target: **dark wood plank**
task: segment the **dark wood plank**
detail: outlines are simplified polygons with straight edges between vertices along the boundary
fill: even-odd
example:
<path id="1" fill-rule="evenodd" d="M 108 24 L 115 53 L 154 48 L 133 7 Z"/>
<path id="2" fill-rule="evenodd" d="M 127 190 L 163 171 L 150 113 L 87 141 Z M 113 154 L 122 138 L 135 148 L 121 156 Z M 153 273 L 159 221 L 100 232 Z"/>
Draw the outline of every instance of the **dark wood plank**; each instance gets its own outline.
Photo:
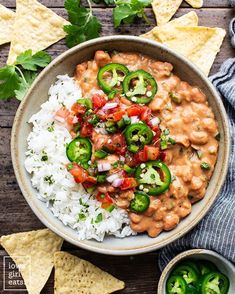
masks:
<path id="1" fill-rule="evenodd" d="M 124 281 L 125 281 L 126 287 L 125 289 L 115 293 L 130 294 L 139 294 L 137 293 L 146 294 L 155 294 L 157 287 L 157 282 L 159 278 L 160 274 L 157 268 L 157 253 L 151 253 L 143 255 L 125 257 L 109 256 L 105 256 L 105 263 L 104 260 L 104 256 L 99 254 L 91 253 L 83 250 L 75 249 L 68 251 L 72 254 L 89 261 L 99 267 L 103 270 L 108 272 L 114 276 Z M 54 272 L 53 271 L 50 277 L 42 292 L 44 294 L 53 293 Z M 1 278 L 3 273 L 3 257 L 8 255 L 4 250 L 0 250 L 0 272 Z M 6 271 L 8 274 L 9 270 Z"/>
<path id="2" fill-rule="evenodd" d="M 203 8 L 214 8 L 212 7 L 218 8 L 222 8 L 229 7 L 229 1 L 227 0 L 204 0 Z M 39 0 L 39 2 L 48 7 L 64 7 L 64 0 L 53 0 L 55 1 L 47 0 Z M 15 8 L 15 1 L 7 0 L 2 0 L 1 3 L 1 4 L 11 8 Z M 181 7 L 191 7 L 184 1 L 183 1 Z M 98 5 L 94 3 L 92 3 L 92 6 L 95 7 L 106 7 L 103 5 Z M 83 5 L 86 5 L 87 7 L 87 2 L 86 0 L 82 0 Z"/>
<path id="3" fill-rule="evenodd" d="M 131 25 L 124 25 L 117 29 L 113 29 L 112 18 L 112 13 L 111 9 L 95 9 L 94 12 L 101 21 L 102 19 L 103 29 L 102 34 L 103 36 L 116 34 L 139 35 L 151 29 L 154 25 L 154 17 L 150 9 L 147 10 L 147 13 L 153 25 L 149 26 L 142 21 L 138 21 Z M 229 22 L 233 15 L 233 9 L 202 9 L 197 11 L 200 21 L 200 25 L 209 26 L 220 26 L 228 31 Z M 15 113 L 19 103 L 16 100 L 12 99 L 11 102 L 6 102 L 0 101 L 0 114 L 1 118 L 0 122 L 0 126 L 5 127 L 11 127 Z M 230 57 L 234 56 L 234 49 L 231 47 L 229 35 L 227 34 L 221 49 L 216 59 L 212 68 L 211 73 L 212 74 L 218 71 L 220 66 L 224 60 Z M 64 40 L 62 40 L 56 44 L 52 46 L 47 50 L 54 58 L 67 49 L 65 45 Z M 9 49 L 9 45 L 4 45 L 0 47 L 0 66 L 3 66 L 6 61 Z M 62 9 L 52 9 L 62 16 L 66 17 L 66 12 Z M 180 9 L 176 16 L 178 17 L 188 12 L 188 9 Z"/>

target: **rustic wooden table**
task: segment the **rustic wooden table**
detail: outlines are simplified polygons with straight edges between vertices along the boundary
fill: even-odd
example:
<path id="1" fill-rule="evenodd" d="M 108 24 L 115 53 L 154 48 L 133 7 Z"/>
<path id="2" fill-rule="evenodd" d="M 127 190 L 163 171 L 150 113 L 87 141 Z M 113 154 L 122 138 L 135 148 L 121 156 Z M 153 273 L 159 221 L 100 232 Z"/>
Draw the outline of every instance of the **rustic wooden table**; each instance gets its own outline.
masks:
<path id="1" fill-rule="evenodd" d="M 21 193 L 15 178 L 11 162 L 10 147 L 10 141 L 11 129 L 15 113 L 19 104 L 15 99 L 8 101 L 0 102 L 0 174 L 0 235 L 32 230 L 39 229 L 44 227 L 31 210 Z M 125 281 L 127 287 L 119 293 L 152 294 L 156 293 L 157 284 L 160 274 L 157 264 L 157 259 L 158 253 L 154 252 L 142 255 L 125 257 L 105 256 L 89 252 L 78 248 L 64 241 L 63 249 L 88 260 L 117 277 Z M 205 0 L 203 9 L 196 10 L 199 17 L 199 21 L 200 25 L 211 26 L 218 26 L 228 31 L 229 21 L 234 15 L 234 11 L 230 8 L 227 0 Z M 112 9 L 101 6 L 94 5 L 94 14 L 99 18 L 103 25 L 102 35 L 127 34 L 132 35 L 138 35 L 152 29 L 140 20 L 130 26 L 123 26 L 116 30 L 112 27 Z M 215 73 L 223 61 L 228 58 L 234 56 L 234 50 L 230 45 L 228 33 L 221 50 L 217 57 L 212 69 L 211 73 Z M 63 0 L 43 0 L 42 3 L 53 10 L 60 15 L 66 17 L 66 13 L 63 7 Z M 63 40 L 47 49 L 54 58 L 67 49 Z M 9 45 L 0 46 L 0 68 L 4 65 L 8 56 Z M 3 265 L 2 267 L 3 256 L 7 255 L 4 249 L 0 248 L 1 263 L 0 268 L 0 291 L 2 291 L 3 273 Z M 53 273 L 42 292 L 42 293 L 53 294 Z M 192 10 L 187 4 L 183 3 L 176 16 L 180 16 Z M 15 9 L 15 1 L 11 0 L 1 0 L 0 3 L 8 7 Z M 149 7 L 146 11 L 154 27 L 155 22 L 152 10 Z"/>

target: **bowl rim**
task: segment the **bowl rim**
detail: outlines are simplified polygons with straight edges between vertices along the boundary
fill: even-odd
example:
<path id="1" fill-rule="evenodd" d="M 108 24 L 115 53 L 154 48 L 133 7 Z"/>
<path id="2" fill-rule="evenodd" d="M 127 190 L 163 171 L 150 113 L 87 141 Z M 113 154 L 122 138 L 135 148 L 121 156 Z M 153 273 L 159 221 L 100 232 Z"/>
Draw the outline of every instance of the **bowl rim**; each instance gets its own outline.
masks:
<path id="1" fill-rule="evenodd" d="M 222 262 L 230 269 L 235 273 L 235 266 L 228 260 L 220 254 L 212 250 L 200 248 L 196 248 L 198 249 L 192 249 L 184 251 L 178 254 L 172 259 L 171 259 L 162 272 L 158 283 L 157 293 L 159 294 L 163 294 L 164 293 L 163 289 L 165 280 L 168 274 L 174 266 L 184 258 L 185 258 L 196 255 L 197 254 L 204 254 L 208 256 L 213 256 L 215 257 Z"/>
<path id="2" fill-rule="evenodd" d="M 198 223 L 207 213 L 216 199 L 218 195 L 227 174 L 231 143 L 229 124 L 226 112 L 224 106 L 218 93 L 207 77 L 197 67 L 184 57 L 171 49 L 163 45 L 151 40 L 135 36 L 123 35 L 116 35 L 112 36 L 109 36 L 93 39 L 78 45 L 64 52 L 57 57 L 40 73 L 31 86 L 17 110 L 13 123 L 11 138 L 11 154 L 13 167 L 18 184 L 25 199 L 35 214 L 44 225 L 67 241 L 78 247 L 98 253 L 114 255 L 131 255 L 149 252 L 163 247 L 181 237 L 194 228 Z M 53 67 L 63 62 L 63 59 L 82 49 L 107 42 L 111 42 L 112 41 L 125 41 L 138 42 L 152 46 L 167 52 L 174 57 L 190 68 L 202 79 L 213 95 L 220 110 L 225 128 L 225 141 L 227 142 L 224 153 L 225 154 L 224 167 L 221 171 L 220 178 L 221 185 L 217 185 L 212 196 L 210 198 L 205 206 L 200 211 L 196 217 L 190 222 L 190 229 L 186 226 L 177 234 L 171 236 L 165 240 L 148 245 L 146 245 L 132 249 L 109 249 L 101 248 L 97 246 L 93 246 L 77 239 L 71 237 L 67 234 L 50 223 L 49 219 L 45 218 L 38 207 L 35 200 L 34 202 L 27 192 L 23 182 L 21 179 L 21 175 L 17 157 L 17 134 L 18 124 L 21 119 L 21 115 L 33 91 L 35 90 L 36 86 Z M 64 225 L 61 221 L 61 225 L 64 226 Z"/>

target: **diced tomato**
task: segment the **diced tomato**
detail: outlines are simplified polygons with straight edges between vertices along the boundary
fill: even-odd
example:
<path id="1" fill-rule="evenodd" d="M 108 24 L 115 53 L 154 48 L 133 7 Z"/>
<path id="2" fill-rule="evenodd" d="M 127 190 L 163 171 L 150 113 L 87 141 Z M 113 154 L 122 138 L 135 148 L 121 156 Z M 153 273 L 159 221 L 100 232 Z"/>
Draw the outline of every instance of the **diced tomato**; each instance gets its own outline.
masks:
<path id="1" fill-rule="evenodd" d="M 77 182 L 75 183 L 82 183 L 86 181 L 89 176 L 87 171 L 77 164 L 75 163 L 71 163 L 72 167 L 70 166 L 69 170 L 70 174 L 75 178 L 73 179 Z"/>
<path id="2" fill-rule="evenodd" d="M 92 184 L 96 184 L 97 181 L 95 177 L 89 176 L 88 176 L 86 180 L 86 182 L 88 182 Z"/>
<path id="3" fill-rule="evenodd" d="M 157 126 L 153 126 L 155 127 L 151 127 L 154 132 L 156 133 L 155 136 L 159 138 L 161 134 L 161 131 L 159 127 Z"/>
<path id="4" fill-rule="evenodd" d="M 147 158 L 147 160 L 156 160 L 159 156 L 159 148 L 157 147 L 145 145 L 144 148 L 144 158 Z"/>
<path id="5" fill-rule="evenodd" d="M 164 161 L 166 157 L 166 152 L 164 151 L 160 151 L 159 158 L 161 161 Z"/>
<path id="6" fill-rule="evenodd" d="M 67 118 L 70 113 L 68 109 L 65 107 L 60 108 L 55 114 L 55 117 L 59 117 L 65 119 Z"/>
<path id="7" fill-rule="evenodd" d="M 99 192 L 96 196 L 96 199 L 102 203 L 101 207 L 103 208 L 107 208 L 113 203 L 113 199 L 110 197 L 108 193 L 103 193 Z"/>
<path id="8" fill-rule="evenodd" d="M 138 184 L 135 178 L 131 178 L 132 177 L 128 178 L 124 178 L 123 182 L 120 187 L 122 189 L 120 190 L 125 190 L 134 188 L 138 186 Z"/>
<path id="9" fill-rule="evenodd" d="M 76 103 L 74 103 L 71 108 L 72 111 L 76 114 L 85 114 L 86 110 L 86 107 L 80 104 Z"/>
<path id="10" fill-rule="evenodd" d="M 151 115 L 151 110 L 150 108 L 146 106 L 142 106 L 142 111 L 140 117 L 140 119 L 144 121 L 148 121 L 150 119 Z"/>
<path id="11" fill-rule="evenodd" d="M 111 138 L 111 142 L 109 143 L 111 150 L 115 151 L 118 155 L 124 155 L 126 153 L 127 147 L 124 135 L 120 133 L 121 134 L 114 134 Z"/>
<path id="12" fill-rule="evenodd" d="M 123 111 L 119 111 L 115 112 L 111 114 L 108 115 L 107 120 L 110 120 L 116 122 L 122 119 L 123 115 L 125 115 L 125 112 Z"/>
<path id="13" fill-rule="evenodd" d="M 106 103 L 107 101 L 104 96 L 103 96 L 99 94 L 94 94 L 92 97 L 93 108 L 94 107 L 96 109 L 103 107 Z"/>
<path id="14" fill-rule="evenodd" d="M 128 116 L 139 116 L 142 112 L 142 107 L 138 105 L 134 105 L 130 106 L 127 110 L 127 112 Z"/>
<path id="15" fill-rule="evenodd" d="M 87 122 L 83 123 L 83 124 L 80 131 L 80 136 L 83 137 L 90 137 L 92 133 L 93 129 L 93 127 L 90 123 Z"/>
<path id="16" fill-rule="evenodd" d="M 67 116 L 66 120 L 69 125 L 73 125 L 77 123 L 78 121 L 78 117 L 71 113 Z"/>
<path id="17" fill-rule="evenodd" d="M 134 154 L 134 159 L 137 164 L 141 163 L 142 162 L 146 162 L 148 160 L 145 152 L 143 151 L 145 150 L 142 150 Z"/>

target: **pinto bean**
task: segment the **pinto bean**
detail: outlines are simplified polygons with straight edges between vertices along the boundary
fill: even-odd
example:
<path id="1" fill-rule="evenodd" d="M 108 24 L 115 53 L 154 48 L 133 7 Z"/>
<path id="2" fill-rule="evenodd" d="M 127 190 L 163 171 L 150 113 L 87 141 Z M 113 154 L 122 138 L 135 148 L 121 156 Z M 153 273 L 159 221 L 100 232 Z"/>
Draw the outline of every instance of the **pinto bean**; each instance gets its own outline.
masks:
<path id="1" fill-rule="evenodd" d="M 177 226 L 180 220 L 179 216 L 176 214 L 171 212 L 169 213 L 165 216 L 163 222 L 164 220 L 164 224 L 163 229 L 167 231 L 171 230 L 172 229 Z"/>
<path id="2" fill-rule="evenodd" d="M 189 138 L 192 144 L 194 144 L 203 145 L 207 143 L 209 139 L 208 136 L 208 134 L 204 131 L 193 131 L 189 133 Z"/>
<path id="3" fill-rule="evenodd" d="M 201 90 L 196 87 L 193 87 L 191 90 L 191 96 L 193 101 L 198 102 L 204 102 L 206 101 L 206 97 L 201 91 Z"/>
<path id="4" fill-rule="evenodd" d="M 132 222 L 134 223 L 138 223 L 142 220 L 144 216 L 139 214 L 133 213 L 129 213 L 129 217 Z"/>
<path id="5" fill-rule="evenodd" d="M 202 123 L 203 129 L 213 134 L 216 133 L 217 129 L 217 126 L 215 120 L 211 118 L 204 118 L 203 120 L 202 118 Z"/>
<path id="6" fill-rule="evenodd" d="M 95 56 L 94 58 L 98 66 L 98 67 L 102 67 L 111 62 L 111 58 L 108 53 L 101 50 L 97 50 L 99 51 L 96 51 Z"/>
<path id="7" fill-rule="evenodd" d="M 79 63 L 76 67 L 75 76 L 76 79 L 80 79 L 85 71 L 86 71 L 88 66 L 88 62 L 84 62 L 80 64 Z"/>

